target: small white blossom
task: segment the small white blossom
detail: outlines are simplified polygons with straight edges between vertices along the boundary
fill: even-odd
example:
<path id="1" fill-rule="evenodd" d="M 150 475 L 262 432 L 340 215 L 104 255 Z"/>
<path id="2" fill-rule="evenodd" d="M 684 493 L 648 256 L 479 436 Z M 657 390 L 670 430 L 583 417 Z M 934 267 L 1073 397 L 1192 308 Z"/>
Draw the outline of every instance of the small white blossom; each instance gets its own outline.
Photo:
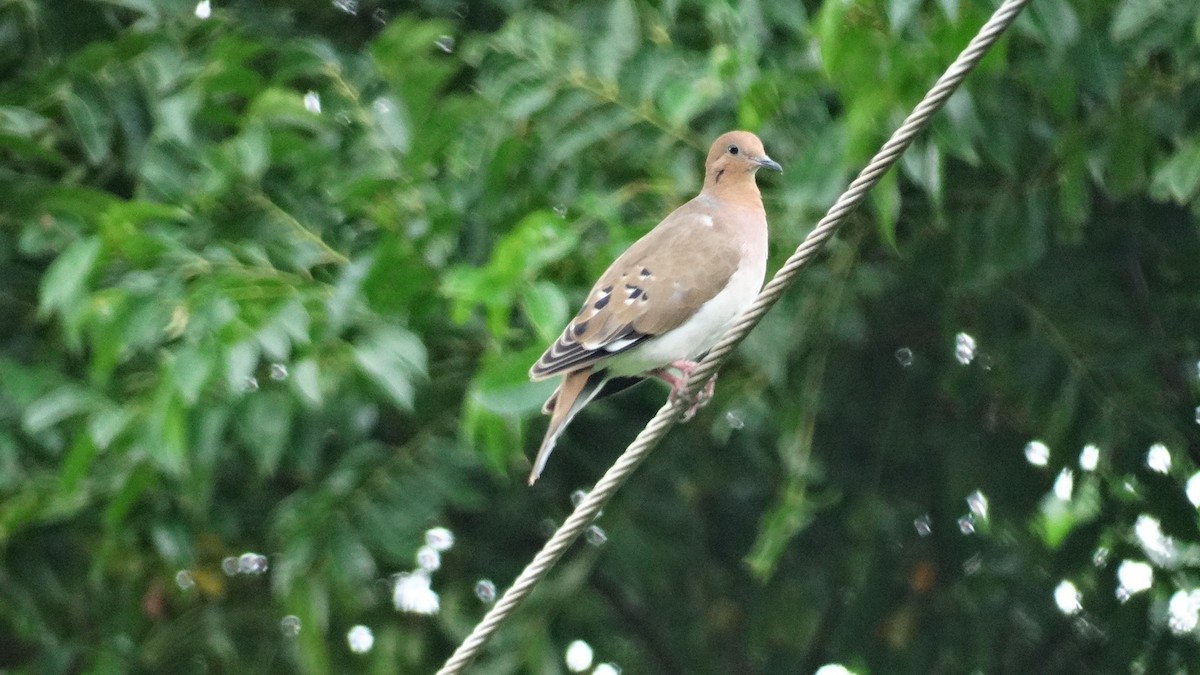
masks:
<path id="1" fill-rule="evenodd" d="M 373 633 L 369 627 L 362 625 L 356 625 L 351 628 L 347 634 L 347 642 L 349 647 L 352 652 L 360 654 L 367 653 L 372 649 L 375 639 Z"/>
<path id="2" fill-rule="evenodd" d="M 1039 440 L 1033 440 L 1026 445 L 1024 451 L 1027 461 L 1032 465 L 1042 467 L 1047 466 L 1050 456 L 1050 449 L 1045 443 Z"/>
<path id="3" fill-rule="evenodd" d="M 1194 632 L 1200 623 L 1200 590 L 1181 590 L 1172 595 L 1168 604 L 1168 625 L 1173 633 L 1180 635 Z"/>
<path id="4" fill-rule="evenodd" d="M 425 534 L 426 545 L 438 552 L 443 552 L 453 547 L 454 543 L 454 535 L 450 530 L 444 527 L 435 527 L 428 530 Z"/>
<path id="5" fill-rule="evenodd" d="M 568 669 L 573 672 L 582 672 L 591 668 L 593 660 L 593 650 L 589 644 L 581 640 L 575 640 L 568 645 L 565 655 L 565 661 Z"/>
<path id="6" fill-rule="evenodd" d="M 1119 567 L 1117 574 L 1119 585 L 1116 596 L 1123 601 L 1135 594 L 1148 590 L 1153 584 L 1153 569 L 1147 562 L 1124 560 Z"/>
<path id="7" fill-rule="evenodd" d="M 1087 444 L 1082 448 L 1079 458 L 1079 465 L 1082 470 L 1088 472 L 1094 471 L 1098 465 L 1100 454 L 1100 448 L 1094 444 Z"/>
<path id="8" fill-rule="evenodd" d="M 1165 474 L 1169 472 L 1172 464 L 1172 459 L 1171 454 L 1167 447 L 1161 443 L 1156 443 L 1149 448 L 1146 457 L 1146 464 L 1152 470 L 1161 474 Z"/>
<path id="9" fill-rule="evenodd" d="M 393 602 L 396 609 L 404 612 L 430 615 L 438 612 L 440 606 L 438 594 L 431 589 L 429 574 L 421 570 L 397 575 L 393 591 Z"/>
<path id="10" fill-rule="evenodd" d="M 1081 595 L 1077 588 L 1071 581 L 1064 580 L 1059 583 L 1054 592 L 1054 596 L 1055 602 L 1061 612 L 1067 616 L 1076 614 L 1082 610 Z"/>

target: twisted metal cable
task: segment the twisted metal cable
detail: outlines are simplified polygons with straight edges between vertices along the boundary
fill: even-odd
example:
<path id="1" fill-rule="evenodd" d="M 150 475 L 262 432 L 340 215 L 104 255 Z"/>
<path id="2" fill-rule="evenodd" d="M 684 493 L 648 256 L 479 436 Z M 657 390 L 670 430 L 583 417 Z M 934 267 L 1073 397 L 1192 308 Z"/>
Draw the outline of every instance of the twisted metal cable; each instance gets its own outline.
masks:
<path id="1" fill-rule="evenodd" d="M 1030 0 L 1005 0 L 890 138 L 844 192 L 760 293 L 752 305 L 726 333 L 691 374 L 686 394 L 676 403 L 665 404 L 593 488 L 441 668 L 437 675 L 453 675 L 463 672 L 491 636 L 593 520 L 602 508 L 688 407 L 691 400 L 715 373 L 732 351 L 778 300 L 796 276 L 904 151 L 1026 5 Z"/>

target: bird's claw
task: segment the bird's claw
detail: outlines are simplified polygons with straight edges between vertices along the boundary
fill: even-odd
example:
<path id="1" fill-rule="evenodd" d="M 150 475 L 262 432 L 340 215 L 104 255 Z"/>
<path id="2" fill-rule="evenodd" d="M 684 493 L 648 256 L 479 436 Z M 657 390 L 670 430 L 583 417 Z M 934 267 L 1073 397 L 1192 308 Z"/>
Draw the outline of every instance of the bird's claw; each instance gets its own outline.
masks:
<path id="1" fill-rule="evenodd" d="M 697 363 L 690 361 L 678 361 L 670 365 L 681 374 L 676 376 L 668 372 L 665 368 L 655 374 L 671 386 L 669 401 L 674 405 L 686 400 L 685 393 L 688 387 L 691 372 L 696 368 Z M 712 400 L 715 390 L 716 375 L 714 375 L 697 394 L 691 404 L 681 417 L 682 422 L 690 421 L 699 409 L 705 406 Z"/>
<path id="2" fill-rule="evenodd" d="M 712 400 L 715 389 L 715 378 L 713 376 L 697 394 L 691 406 L 685 411 L 681 417 L 682 422 L 690 421 L 695 415 L 699 409 L 705 406 Z M 670 398 L 672 403 L 677 403 L 683 399 L 683 390 L 677 391 L 673 390 Z M 684 388 L 686 390 L 686 382 Z"/>

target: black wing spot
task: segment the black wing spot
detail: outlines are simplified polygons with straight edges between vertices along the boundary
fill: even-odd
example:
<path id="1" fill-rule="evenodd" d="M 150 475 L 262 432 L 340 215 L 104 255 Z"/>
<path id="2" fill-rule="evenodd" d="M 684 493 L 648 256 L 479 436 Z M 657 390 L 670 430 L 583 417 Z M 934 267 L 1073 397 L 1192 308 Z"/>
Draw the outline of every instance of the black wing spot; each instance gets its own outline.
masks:
<path id="1" fill-rule="evenodd" d="M 586 331 L 589 322 L 585 320 L 575 324 L 572 330 L 576 337 L 582 336 Z"/>
<path id="2" fill-rule="evenodd" d="M 606 294 L 595 302 L 593 306 L 596 311 L 601 310 L 606 307 L 612 295 Z"/>
<path id="3" fill-rule="evenodd" d="M 642 268 L 640 274 L 641 278 L 648 278 L 653 275 L 652 274 L 648 268 Z"/>
<path id="4" fill-rule="evenodd" d="M 629 296 L 630 300 L 636 299 L 643 294 L 643 289 L 635 287 L 630 291 Z"/>

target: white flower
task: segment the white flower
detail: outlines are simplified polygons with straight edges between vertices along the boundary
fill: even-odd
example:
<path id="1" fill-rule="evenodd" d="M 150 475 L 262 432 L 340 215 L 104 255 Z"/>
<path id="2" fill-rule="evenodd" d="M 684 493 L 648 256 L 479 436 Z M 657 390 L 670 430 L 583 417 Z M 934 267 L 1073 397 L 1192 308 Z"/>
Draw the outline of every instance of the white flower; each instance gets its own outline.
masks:
<path id="1" fill-rule="evenodd" d="M 841 664 L 833 663 L 821 665 L 813 675 L 854 675 L 852 670 L 851 671 Z"/>
<path id="2" fill-rule="evenodd" d="M 363 625 L 356 625 L 351 628 L 347 634 L 347 642 L 352 652 L 360 654 L 368 652 L 372 649 L 375 638 L 370 628 Z"/>
<path id="3" fill-rule="evenodd" d="M 438 612 L 440 604 L 438 595 L 430 588 L 430 579 L 428 573 L 422 570 L 418 570 L 411 573 L 403 573 L 396 576 L 393 592 L 393 602 L 396 609 L 405 612 L 430 615 Z"/>
<path id="4" fill-rule="evenodd" d="M 970 511 L 977 519 L 986 520 L 988 516 L 989 503 L 987 497 L 979 490 L 975 490 L 966 497 L 966 500 Z"/>
<path id="5" fill-rule="evenodd" d="M 1167 447 L 1161 443 L 1156 443 L 1149 448 L 1146 457 L 1146 464 L 1152 470 L 1159 473 L 1165 474 L 1169 472 L 1171 467 L 1172 461 L 1171 454 Z"/>
<path id="6" fill-rule="evenodd" d="M 1176 560 L 1178 553 L 1178 548 L 1173 538 L 1165 535 L 1162 531 L 1160 520 L 1151 516 L 1143 514 L 1138 516 L 1134 528 L 1134 533 L 1139 543 L 1150 559 L 1160 566 L 1171 566 Z"/>
<path id="7" fill-rule="evenodd" d="M 319 114 L 321 111 L 321 101 L 318 93 L 314 91 L 310 91 L 305 94 L 303 101 L 306 110 L 314 114 Z"/>
<path id="8" fill-rule="evenodd" d="M 1119 598 L 1127 599 L 1131 595 L 1148 590 L 1153 584 L 1153 569 L 1147 562 L 1124 560 L 1119 567 L 1117 574 L 1120 586 L 1117 591 Z"/>
<path id="9" fill-rule="evenodd" d="M 1070 469 L 1064 468 L 1060 473 L 1055 482 L 1053 487 L 1053 491 L 1057 499 L 1061 501 L 1070 501 L 1073 492 L 1074 484 L 1073 473 Z"/>
<path id="10" fill-rule="evenodd" d="M 1094 444 L 1087 444 L 1082 448 L 1079 458 L 1079 465 L 1082 470 L 1087 472 L 1094 471 L 1097 467 L 1100 454 L 1100 448 Z"/>
<path id="11" fill-rule="evenodd" d="M 444 527 L 435 527 L 428 530 L 425 534 L 426 545 L 435 550 L 441 552 L 448 550 L 454 546 L 454 536 L 452 532 Z"/>
<path id="12" fill-rule="evenodd" d="M 1077 588 L 1071 581 L 1062 580 L 1055 589 L 1054 594 L 1055 603 L 1063 614 L 1068 615 L 1073 615 L 1082 610 L 1081 599 L 1081 595 Z"/>
<path id="13" fill-rule="evenodd" d="M 582 672 L 587 670 L 591 667 L 593 660 L 593 651 L 590 645 L 584 641 L 580 640 L 576 640 L 568 645 L 565 655 L 565 661 L 568 669 L 573 672 Z"/>
<path id="14" fill-rule="evenodd" d="M 972 336 L 964 332 L 961 332 L 956 335 L 955 359 L 962 365 L 969 365 L 974 358 L 976 353 L 976 343 Z"/>
<path id="15" fill-rule="evenodd" d="M 1196 507 L 1200 509 L 1200 471 L 1187 480 L 1185 489 L 1188 500 Z"/>
<path id="16" fill-rule="evenodd" d="M 423 571 L 432 572 L 440 568 L 441 561 L 440 554 L 433 547 L 427 546 L 423 546 L 418 551 L 416 557 L 417 564 Z"/>
<path id="17" fill-rule="evenodd" d="M 1050 449 L 1046 444 L 1039 440 L 1033 440 L 1026 445 L 1024 450 L 1027 461 L 1032 465 L 1042 467 L 1047 466 L 1050 455 Z"/>
<path id="18" fill-rule="evenodd" d="M 1179 590 L 1169 599 L 1168 610 L 1168 625 L 1173 633 L 1182 635 L 1194 631 L 1200 623 L 1200 590 Z"/>

